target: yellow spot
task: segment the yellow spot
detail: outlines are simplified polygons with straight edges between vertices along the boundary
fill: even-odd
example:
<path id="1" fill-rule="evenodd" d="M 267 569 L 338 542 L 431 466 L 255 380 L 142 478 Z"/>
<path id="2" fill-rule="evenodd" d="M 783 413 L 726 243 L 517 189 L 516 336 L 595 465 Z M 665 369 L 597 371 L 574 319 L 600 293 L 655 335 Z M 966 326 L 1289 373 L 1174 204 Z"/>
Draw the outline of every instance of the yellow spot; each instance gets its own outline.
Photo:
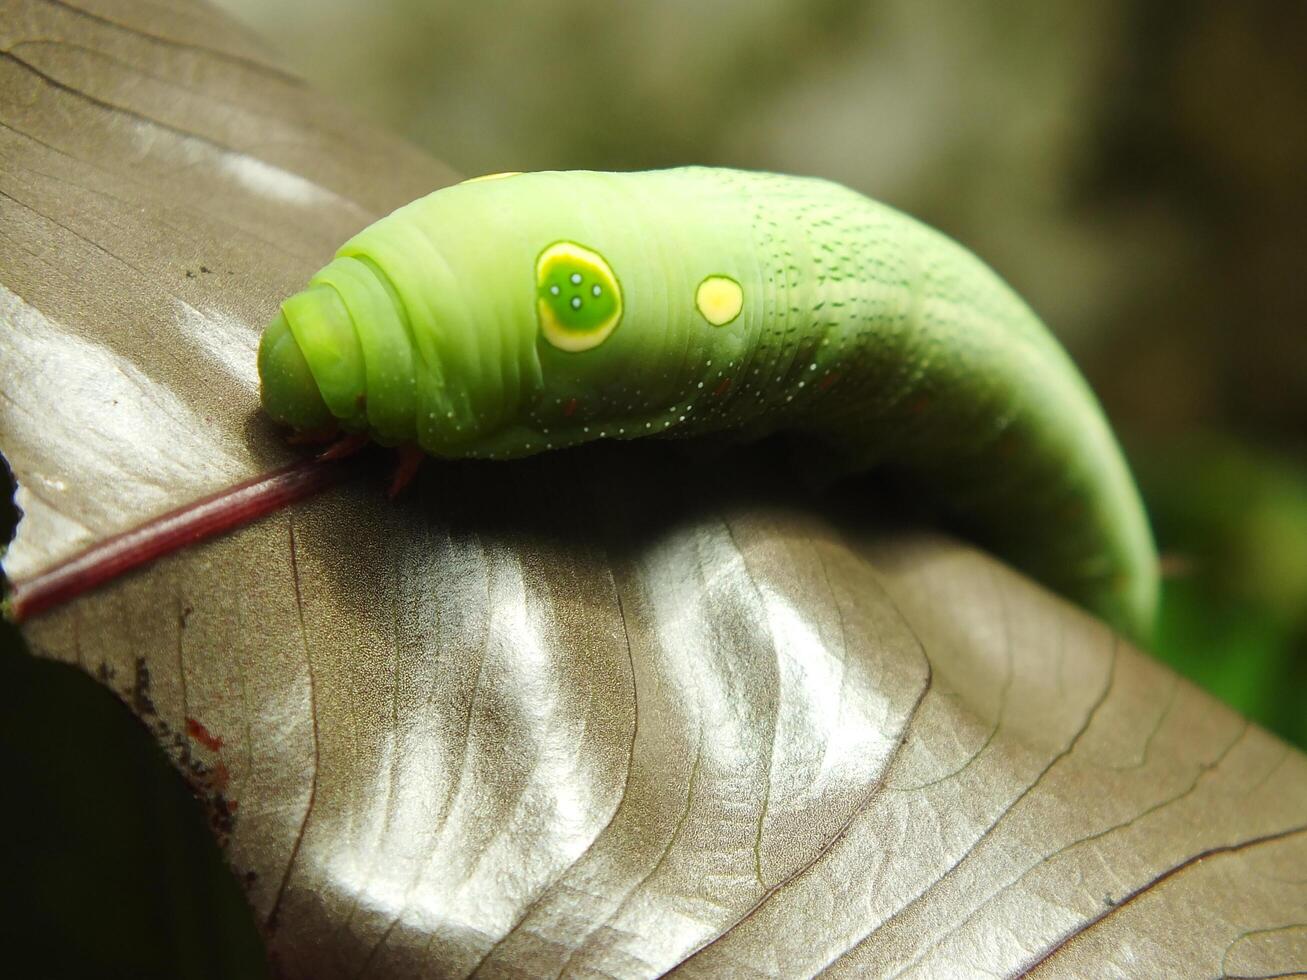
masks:
<path id="1" fill-rule="evenodd" d="M 723 326 L 730 323 L 739 316 L 743 305 L 743 291 L 739 283 L 729 277 L 720 275 L 706 277 L 698 286 L 695 297 L 696 308 L 712 326 Z"/>
<path id="2" fill-rule="evenodd" d="M 543 249 L 536 264 L 537 315 L 544 338 L 556 348 L 569 352 L 581 352 L 597 347 L 612 333 L 622 318 L 623 304 L 621 286 L 609 263 L 597 252 L 574 242 L 558 241 Z"/>
<path id="3" fill-rule="evenodd" d="M 519 175 L 523 172 L 497 172 L 483 175 L 467 179 L 461 182 L 462 184 L 493 180 Z"/>

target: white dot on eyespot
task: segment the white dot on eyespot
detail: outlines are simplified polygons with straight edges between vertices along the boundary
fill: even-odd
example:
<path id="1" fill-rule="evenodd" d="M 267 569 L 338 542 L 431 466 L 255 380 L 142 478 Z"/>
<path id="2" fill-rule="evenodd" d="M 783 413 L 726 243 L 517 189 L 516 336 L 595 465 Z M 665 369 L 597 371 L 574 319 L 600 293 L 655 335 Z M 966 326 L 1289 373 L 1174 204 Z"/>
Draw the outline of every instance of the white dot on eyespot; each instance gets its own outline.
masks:
<path id="1" fill-rule="evenodd" d="M 552 295 L 558 295 L 560 292 L 560 287 L 557 285 L 552 285 L 549 290 Z"/>
<path id="2" fill-rule="evenodd" d="M 579 309 L 582 304 L 582 300 L 578 297 L 573 297 L 571 301 L 571 305 L 573 309 Z"/>
<path id="3" fill-rule="evenodd" d="M 574 284 L 580 284 L 582 281 L 582 277 L 580 273 L 573 273 L 570 277 L 570 281 Z"/>

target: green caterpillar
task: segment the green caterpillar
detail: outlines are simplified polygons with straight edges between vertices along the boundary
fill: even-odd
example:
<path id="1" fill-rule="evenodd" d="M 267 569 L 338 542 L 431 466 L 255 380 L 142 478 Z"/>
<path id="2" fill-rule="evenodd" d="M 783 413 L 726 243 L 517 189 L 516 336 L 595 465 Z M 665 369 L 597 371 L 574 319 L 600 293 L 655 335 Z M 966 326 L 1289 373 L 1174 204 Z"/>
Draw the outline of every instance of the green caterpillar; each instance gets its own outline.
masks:
<path id="1" fill-rule="evenodd" d="M 384 445 L 416 445 L 434 456 L 508 459 L 597 439 L 732 432 L 748 438 L 789 430 L 835 449 L 851 470 L 890 465 L 1007 558 L 1136 637 L 1147 636 L 1157 600 L 1157 558 L 1138 492 L 1094 396 L 1065 353 L 1023 301 L 984 264 L 956 243 L 901 213 L 827 181 L 725 169 L 687 168 L 637 173 L 559 172 L 493 175 L 441 190 L 401 208 L 348 240 L 303 291 L 287 299 L 261 339 L 259 357 L 264 406 L 272 417 L 299 430 L 364 432 Z"/>

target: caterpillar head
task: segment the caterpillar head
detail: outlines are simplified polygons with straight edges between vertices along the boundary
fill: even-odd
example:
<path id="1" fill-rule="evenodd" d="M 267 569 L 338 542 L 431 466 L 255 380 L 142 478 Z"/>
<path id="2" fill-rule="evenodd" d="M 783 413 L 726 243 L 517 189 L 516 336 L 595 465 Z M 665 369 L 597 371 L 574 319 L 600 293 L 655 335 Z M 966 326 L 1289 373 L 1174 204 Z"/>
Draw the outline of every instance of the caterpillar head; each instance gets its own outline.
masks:
<path id="1" fill-rule="evenodd" d="M 258 365 L 264 410 L 275 420 L 299 432 L 331 432 L 336 426 L 336 421 L 322 396 L 317 382 L 284 314 L 280 312 L 265 329 L 259 344 Z"/>

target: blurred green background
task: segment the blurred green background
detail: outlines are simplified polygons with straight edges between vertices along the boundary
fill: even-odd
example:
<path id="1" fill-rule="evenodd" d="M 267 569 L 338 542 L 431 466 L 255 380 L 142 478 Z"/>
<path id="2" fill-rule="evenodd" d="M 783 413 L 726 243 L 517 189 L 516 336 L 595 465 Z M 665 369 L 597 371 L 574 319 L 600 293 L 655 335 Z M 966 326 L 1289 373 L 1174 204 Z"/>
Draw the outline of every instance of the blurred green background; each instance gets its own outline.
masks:
<path id="1" fill-rule="evenodd" d="M 592 0 L 483 0 L 476 5 L 430 0 L 219 0 L 315 85 L 395 129 L 466 174 L 553 168 L 621 169 L 704 163 L 826 175 L 922 217 L 975 249 L 1028 298 L 1083 366 L 1130 451 L 1150 506 L 1168 572 L 1157 653 L 1252 717 L 1307 747 L 1307 5 L 1299 0 L 1230 3 L 1226 0 L 1052 0 L 975 4 L 952 0 L 671 0 L 642 4 Z"/>
<path id="2" fill-rule="evenodd" d="M 395 128 L 466 174 L 549 168 L 639 168 L 701 162 L 829 176 L 922 217 L 975 249 L 1033 303 L 1083 366 L 1128 446 L 1151 510 L 1168 573 L 1157 653 L 1266 726 L 1307 747 L 1307 56 L 1307 3 L 1125 0 L 964 3 L 960 0 L 729 0 L 640 4 L 573 0 L 437 0 L 219 0 L 316 86 Z M 197 808 L 151 738 L 107 691 L 73 670 L 25 657 L 16 631 L 0 626 L 0 750 L 12 800 L 6 861 L 17 883 L 0 918 L 11 951 L 40 943 L 47 975 L 201 976 L 252 975 L 262 967 L 255 929 Z"/>

